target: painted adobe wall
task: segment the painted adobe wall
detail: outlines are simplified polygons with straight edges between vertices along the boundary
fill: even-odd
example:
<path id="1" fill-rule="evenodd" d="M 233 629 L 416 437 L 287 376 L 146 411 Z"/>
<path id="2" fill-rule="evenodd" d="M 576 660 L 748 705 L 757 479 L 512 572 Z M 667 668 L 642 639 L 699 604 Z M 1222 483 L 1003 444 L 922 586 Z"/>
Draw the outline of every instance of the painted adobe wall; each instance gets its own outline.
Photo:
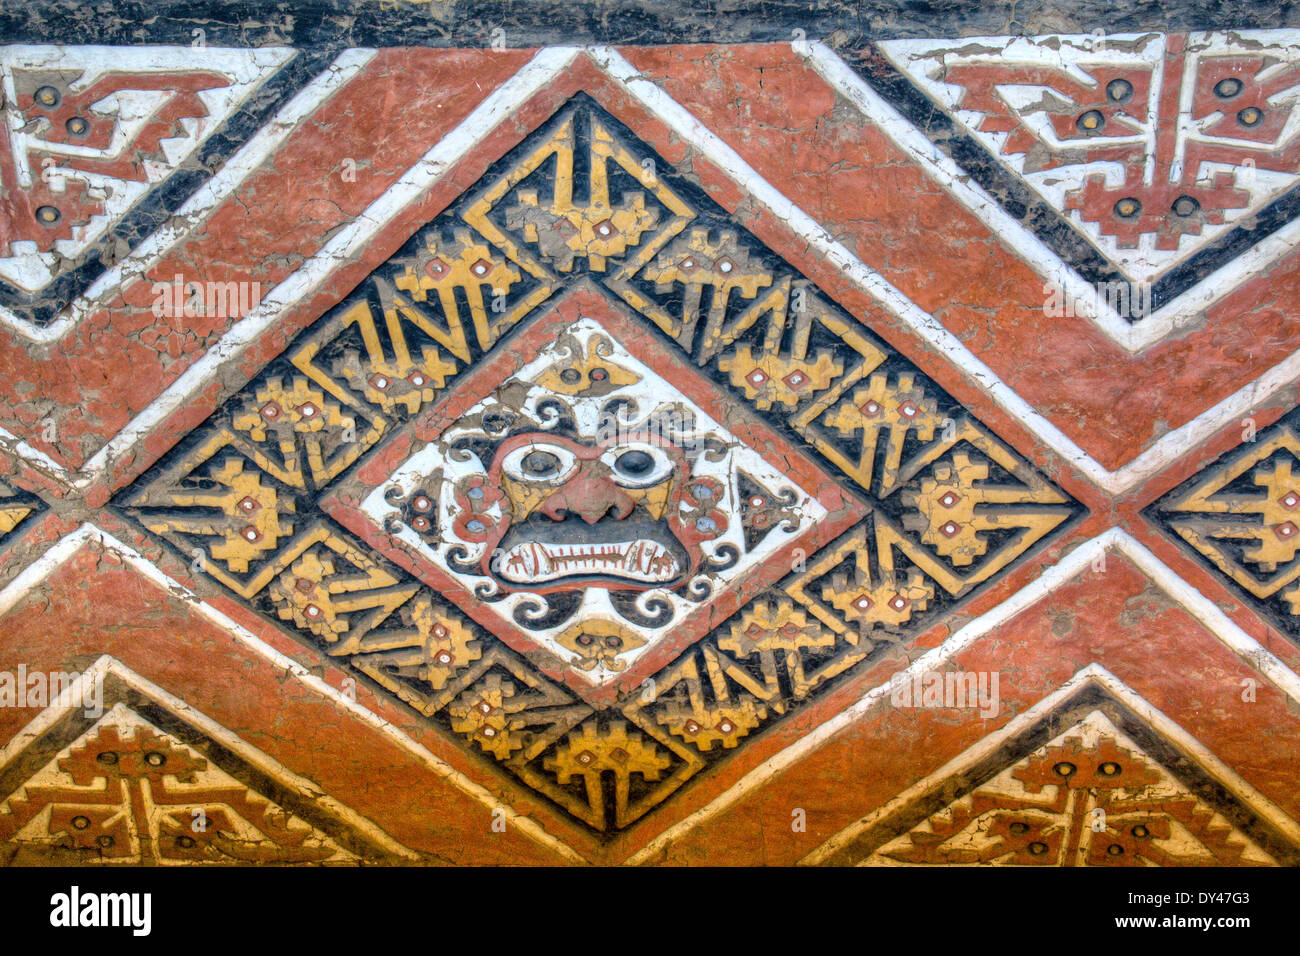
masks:
<path id="1" fill-rule="evenodd" d="M 646 6 L 361 3 L 264 6 L 244 22 L 214 6 L 161 4 L 155 19 L 44 2 L 0 12 L 6 139 L 0 146 L 0 753 L 0 859 L 9 864 L 174 863 L 1294 865 L 1300 857 L 1300 676 L 1299 320 L 1300 32 L 1268 10 L 1057 5 L 1005 8 L 762 5 L 712 14 Z"/>

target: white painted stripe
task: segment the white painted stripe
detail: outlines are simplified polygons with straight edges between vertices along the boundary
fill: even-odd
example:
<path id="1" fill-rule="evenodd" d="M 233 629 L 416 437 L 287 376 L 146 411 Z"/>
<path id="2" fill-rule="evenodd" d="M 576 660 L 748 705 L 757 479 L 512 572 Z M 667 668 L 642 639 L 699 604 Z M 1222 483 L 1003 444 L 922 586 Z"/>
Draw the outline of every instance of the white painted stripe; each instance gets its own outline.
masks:
<path id="1" fill-rule="evenodd" d="M 72 482 L 72 474 L 67 468 L 6 429 L 0 427 L 0 449 L 24 461 L 37 470 L 45 473 L 68 485 Z"/>
<path id="2" fill-rule="evenodd" d="M 1103 486 L 1111 474 L 1005 384 L 936 319 L 924 311 L 832 237 L 826 229 L 772 186 L 731 148 L 670 97 L 662 88 L 640 75 L 628 61 L 612 49 L 602 48 L 595 54 L 604 67 L 683 138 L 697 148 L 809 244 L 959 368 L 1049 446 L 1076 465 L 1091 479 Z"/>
<path id="3" fill-rule="evenodd" d="M 1300 350 L 1262 377 L 1180 427 L 1169 432 L 1115 472 L 1104 467 L 998 377 L 953 334 L 832 237 L 826 229 L 772 186 L 731 148 L 670 97 L 662 88 L 638 73 L 628 61 L 611 48 L 594 48 L 593 56 L 642 103 L 725 172 L 812 247 L 877 300 L 989 394 L 1004 409 L 1101 489 L 1116 495 L 1140 484 L 1194 447 L 1300 377 Z M 794 46 L 823 66 L 828 56 L 841 70 L 853 73 L 825 45 L 798 43 Z"/>
<path id="4" fill-rule="evenodd" d="M 1008 386 L 949 331 L 831 237 L 827 231 L 764 180 L 728 146 L 615 51 L 605 46 L 587 51 L 619 83 L 738 182 L 824 256 L 990 394 L 993 400 L 1101 489 L 1117 495 L 1142 483 L 1196 446 L 1300 379 L 1300 351 L 1255 381 L 1161 438 L 1115 471 L 1105 468 Z M 318 285 L 341 257 L 347 257 L 405 205 L 412 192 L 437 180 L 439 173 L 485 136 L 486 131 L 557 74 L 578 51 L 574 48 L 543 49 L 386 193 L 302 267 L 281 283 L 258 307 L 105 446 L 75 475 L 1 431 L 0 444 L 77 487 L 85 487 L 150 429 L 180 406 L 215 373 L 218 367 L 258 336 L 299 298 Z M 851 71 L 821 44 L 796 44 L 819 69 Z M 991 215 L 1004 215 L 988 197 L 980 201 Z"/>
<path id="5" fill-rule="evenodd" d="M 168 249 L 197 229 L 250 174 L 260 168 L 304 120 L 357 75 L 378 53 L 370 49 L 350 49 L 339 54 L 329 66 L 305 86 L 179 208 L 169 223 L 148 236 L 129 258 L 102 275 L 86 293 L 87 300 L 95 300 L 119 286 L 125 287 L 151 269 Z M 92 306 L 88 303 L 73 314 L 74 322 L 90 313 Z"/>
<path id="6" fill-rule="evenodd" d="M 1089 301 L 1094 297 L 1094 287 L 1070 268 L 962 170 L 926 136 L 892 107 L 864 80 L 830 49 L 820 43 L 802 43 L 797 50 L 823 79 L 867 116 L 892 142 L 913 159 L 924 172 L 975 214 L 998 238 L 1010 245 L 1019 256 L 1047 279 L 1054 282 L 1073 298 Z M 1130 339 L 1133 327 L 1112 309 L 1106 308 L 1091 319 L 1104 333 L 1118 344 L 1131 351 Z M 1154 315 L 1143 321 L 1154 321 Z"/>
<path id="7" fill-rule="evenodd" d="M 820 42 L 805 45 L 808 62 L 837 90 L 871 118 L 892 141 L 916 160 L 927 174 L 962 202 L 1001 239 L 1044 276 L 1071 292 L 1091 300 L 1093 287 L 1079 276 L 1052 249 L 1008 213 L 946 155 L 872 89 L 870 85 L 830 49 Z M 1281 228 L 1136 323 L 1130 323 L 1105 302 L 1099 314 L 1090 318 L 1104 334 L 1130 353 L 1138 353 L 1166 339 L 1184 327 L 1199 320 L 1204 310 L 1293 248 L 1300 239 L 1300 219 Z M 880 43 L 883 52 L 903 73 L 909 73 L 907 41 Z"/>
<path id="8" fill-rule="evenodd" d="M 247 316 L 235 323 L 222 339 L 89 460 L 75 483 L 82 487 L 106 468 L 114 457 L 126 451 L 151 428 L 179 408 L 214 376 L 221 365 L 251 343 L 302 299 L 309 295 L 340 265 L 358 253 L 388 223 L 435 184 L 460 159 L 520 105 L 558 75 L 576 54 L 578 48 L 549 48 L 543 50 L 489 96 L 354 220 L 334 234 L 319 251 L 281 282 Z"/>
<path id="9" fill-rule="evenodd" d="M 862 110 L 897 145 L 911 156 L 927 173 L 965 205 L 1035 269 L 1073 295 L 1087 295 L 1091 287 L 996 202 L 933 143 L 885 102 L 864 80 L 823 43 L 805 45 L 807 61 L 837 90 Z M 1181 426 L 1168 432 L 1117 470 L 1107 470 L 1066 438 L 1066 444 L 1040 428 L 1035 411 L 1017 395 L 1009 404 L 994 395 L 1004 407 L 1102 489 L 1117 494 L 1141 484 L 1205 440 L 1266 402 L 1274 393 L 1300 380 L 1300 354 L 1299 350 L 1271 370 Z M 1204 309 L 1300 243 L 1300 220 L 1296 220 L 1256 244 L 1223 268 L 1206 277 L 1169 304 L 1134 325 L 1127 322 L 1111 310 L 1094 320 L 1103 331 L 1126 350 L 1136 353 L 1168 337 L 1193 320 L 1199 320 Z M 964 368 L 973 361 L 977 380 L 987 369 L 950 333 L 934 344 Z"/>
<path id="10" fill-rule="evenodd" d="M 90 523 L 85 523 L 75 531 L 65 536 L 12 580 L 0 593 L 0 618 L 9 611 L 84 546 L 91 544 L 111 551 L 143 576 L 182 601 L 188 602 L 196 612 L 305 685 L 374 729 L 462 791 L 493 810 L 501 810 L 511 825 L 535 841 L 574 863 L 588 863 L 578 852 L 549 833 L 538 823 L 499 801 L 490 791 L 474 782 L 385 719 L 331 686 L 306 668 L 260 639 L 241 625 L 204 601 L 192 591 L 168 576 L 151 562 L 122 542 Z"/>
<path id="11" fill-rule="evenodd" d="M 279 147 L 299 123 L 352 78 L 376 55 L 374 50 L 350 50 L 340 54 L 324 72 L 301 89 L 288 104 L 180 207 L 171 220 L 146 238 L 128 257 L 105 272 L 59 319 L 44 328 L 36 326 L 0 308 L 0 323 L 8 324 L 23 335 L 38 342 L 53 343 L 102 305 L 102 300 L 147 273 L 170 248 L 190 234 L 238 188 L 241 183 Z M 8 431 L 0 427 L 0 447 L 65 484 L 85 488 L 103 468 L 88 464 L 77 474 Z"/>
<path id="12" fill-rule="evenodd" d="M 366 817 L 334 798 L 312 781 L 296 773 L 171 693 L 144 678 L 110 655 L 103 655 L 54 701 L 0 749 L 0 768 L 7 764 L 71 710 L 83 710 L 85 701 L 92 698 L 94 682 L 113 674 L 146 696 L 164 706 L 175 715 L 299 795 L 323 807 L 350 827 L 390 853 L 412 861 L 420 859 L 418 854 L 399 843 Z"/>
<path id="13" fill-rule="evenodd" d="M 1300 377 L 1300 349 L 1269 371 L 1177 428 L 1169 431 L 1122 467 L 1114 471 L 1107 471 L 1094 462 L 1101 480 L 1084 471 L 1103 489 L 1115 494 L 1134 488 L 1160 472 L 1208 439 L 1273 401 L 1279 401 L 1288 409 L 1295 404 L 1294 398 L 1280 393 L 1295 388 Z"/>
<path id="14" fill-rule="evenodd" d="M 104 304 L 104 300 L 147 272 L 169 248 L 193 232 L 257 168 L 281 145 L 301 119 L 311 114 L 331 95 L 354 76 L 375 54 L 374 50 L 349 50 L 339 55 L 323 73 L 306 85 L 179 208 L 165 224 L 151 234 L 125 258 L 105 271 L 52 323 L 39 327 L 0 306 L 0 322 L 33 341 L 45 344 L 55 342 Z M 289 48 L 282 48 L 281 66 L 296 52 Z"/>
<path id="15" fill-rule="evenodd" d="M 1153 553 L 1121 528 L 1112 528 L 1080 545 L 1016 594 L 958 630 L 942 644 L 924 654 L 890 680 L 906 680 L 912 676 L 941 668 L 953 657 L 1090 567 L 1093 562 L 1110 550 L 1123 555 L 1237 655 L 1300 705 L 1300 677 L 1164 564 Z M 876 707 L 887 704 L 892 684 L 888 682 L 867 690 L 858 701 L 755 768 L 704 807 L 670 827 L 626 861 L 631 864 L 646 861 L 684 833 L 720 813 L 725 808 L 779 775 Z"/>
<path id="16" fill-rule="evenodd" d="M 1022 733 L 1086 684 L 1098 685 L 1120 700 L 1161 737 L 1175 746 L 1188 758 L 1292 840 L 1300 842 L 1300 824 L 1222 761 L 1179 725 L 1144 699 L 1095 661 L 1078 672 L 1054 692 L 920 781 L 838 833 L 800 861 L 800 865 L 818 865 L 855 839 L 860 834 L 914 800 L 940 786 L 948 779 L 967 770 L 994 753 L 1008 740 Z"/>

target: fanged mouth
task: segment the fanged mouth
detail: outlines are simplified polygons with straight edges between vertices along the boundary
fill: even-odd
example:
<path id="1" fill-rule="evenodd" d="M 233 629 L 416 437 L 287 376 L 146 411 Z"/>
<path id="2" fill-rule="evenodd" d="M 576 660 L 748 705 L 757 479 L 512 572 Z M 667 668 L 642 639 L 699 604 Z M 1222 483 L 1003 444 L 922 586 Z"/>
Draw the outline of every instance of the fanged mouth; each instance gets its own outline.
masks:
<path id="1" fill-rule="evenodd" d="M 677 556 L 660 542 L 638 537 L 633 541 L 566 544 L 529 541 L 516 544 L 501 557 L 497 572 L 501 578 L 516 584 L 535 584 L 578 575 L 590 575 L 620 577 L 646 583 L 665 583 L 678 579 L 683 570 Z"/>

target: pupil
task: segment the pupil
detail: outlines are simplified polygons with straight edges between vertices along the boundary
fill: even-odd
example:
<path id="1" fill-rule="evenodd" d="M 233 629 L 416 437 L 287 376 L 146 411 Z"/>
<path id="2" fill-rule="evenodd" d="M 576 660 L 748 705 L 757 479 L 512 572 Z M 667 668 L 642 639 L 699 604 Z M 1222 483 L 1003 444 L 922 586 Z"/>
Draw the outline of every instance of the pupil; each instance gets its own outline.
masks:
<path id="1" fill-rule="evenodd" d="M 1215 94 L 1221 98 L 1230 98 L 1237 95 L 1240 91 L 1242 87 L 1241 81 L 1232 77 L 1228 77 L 1223 79 L 1215 86 L 1214 90 Z"/>
<path id="2" fill-rule="evenodd" d="M 1132 84 L 1122 78 L 1113 80 L 1107 85 L 1107 92 L 1110 99 L 1114 101 L 1123 101 L 1129 97 L 1133 91 Z"/>
<path id="3" fill-rule="evenodd" d="M 653 457 L 646 452 L 638 450 L 624 452 L 615 461 L 616 468 L 622 473 L 633 476 L 641 476 L 649 473 L 653 466 Z"/>
<path id="4" fill-rule="evenodd" d="M 539 477 L 557 472 L 560 464 L 558 457 L 548 452 L 534 451 L 525 456 L 522 462 L 522 467 L 525 473 Z"/>

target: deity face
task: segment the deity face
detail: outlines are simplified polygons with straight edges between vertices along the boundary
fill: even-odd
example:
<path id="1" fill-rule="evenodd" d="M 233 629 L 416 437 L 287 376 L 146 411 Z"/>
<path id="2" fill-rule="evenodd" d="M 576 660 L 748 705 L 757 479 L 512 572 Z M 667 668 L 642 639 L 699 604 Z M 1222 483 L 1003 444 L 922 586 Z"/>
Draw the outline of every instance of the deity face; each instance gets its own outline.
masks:
<path id="1" fill-rule="evenodd" d="M 365 511 L 418 557 L 439 581 L 475 611 L 554 651 L 595 682 L 610 680 L 660 641 L 709 622 L 705 608 L 827 515 L 821 503 L 737 434 L 590 318 L 579 318 L 538 349 L 536 358 L 490 381 L 445 427 L 430 436 L 365 502 Z"/>
<path id="2" fill-rule="evenodd" d="M 699 543 L 723 533 L 726 519 L 697 513 L 722 491 L 709 479 L 691 480 L 691 466 L 682 447 L 646 436 L 624 436 L 614 441 L 583 443 L 554 433 L 528 432 L 512 436 L 499 446 L 488 470 L 486 486 L 508 501 L 508 513 L 495 527 L 482 561 L 482 570 L 507 588 L 549 592 L 599 586 L 612 590 L 638 590 L 679 585 L 700 566 L 703 557 Z"/>

